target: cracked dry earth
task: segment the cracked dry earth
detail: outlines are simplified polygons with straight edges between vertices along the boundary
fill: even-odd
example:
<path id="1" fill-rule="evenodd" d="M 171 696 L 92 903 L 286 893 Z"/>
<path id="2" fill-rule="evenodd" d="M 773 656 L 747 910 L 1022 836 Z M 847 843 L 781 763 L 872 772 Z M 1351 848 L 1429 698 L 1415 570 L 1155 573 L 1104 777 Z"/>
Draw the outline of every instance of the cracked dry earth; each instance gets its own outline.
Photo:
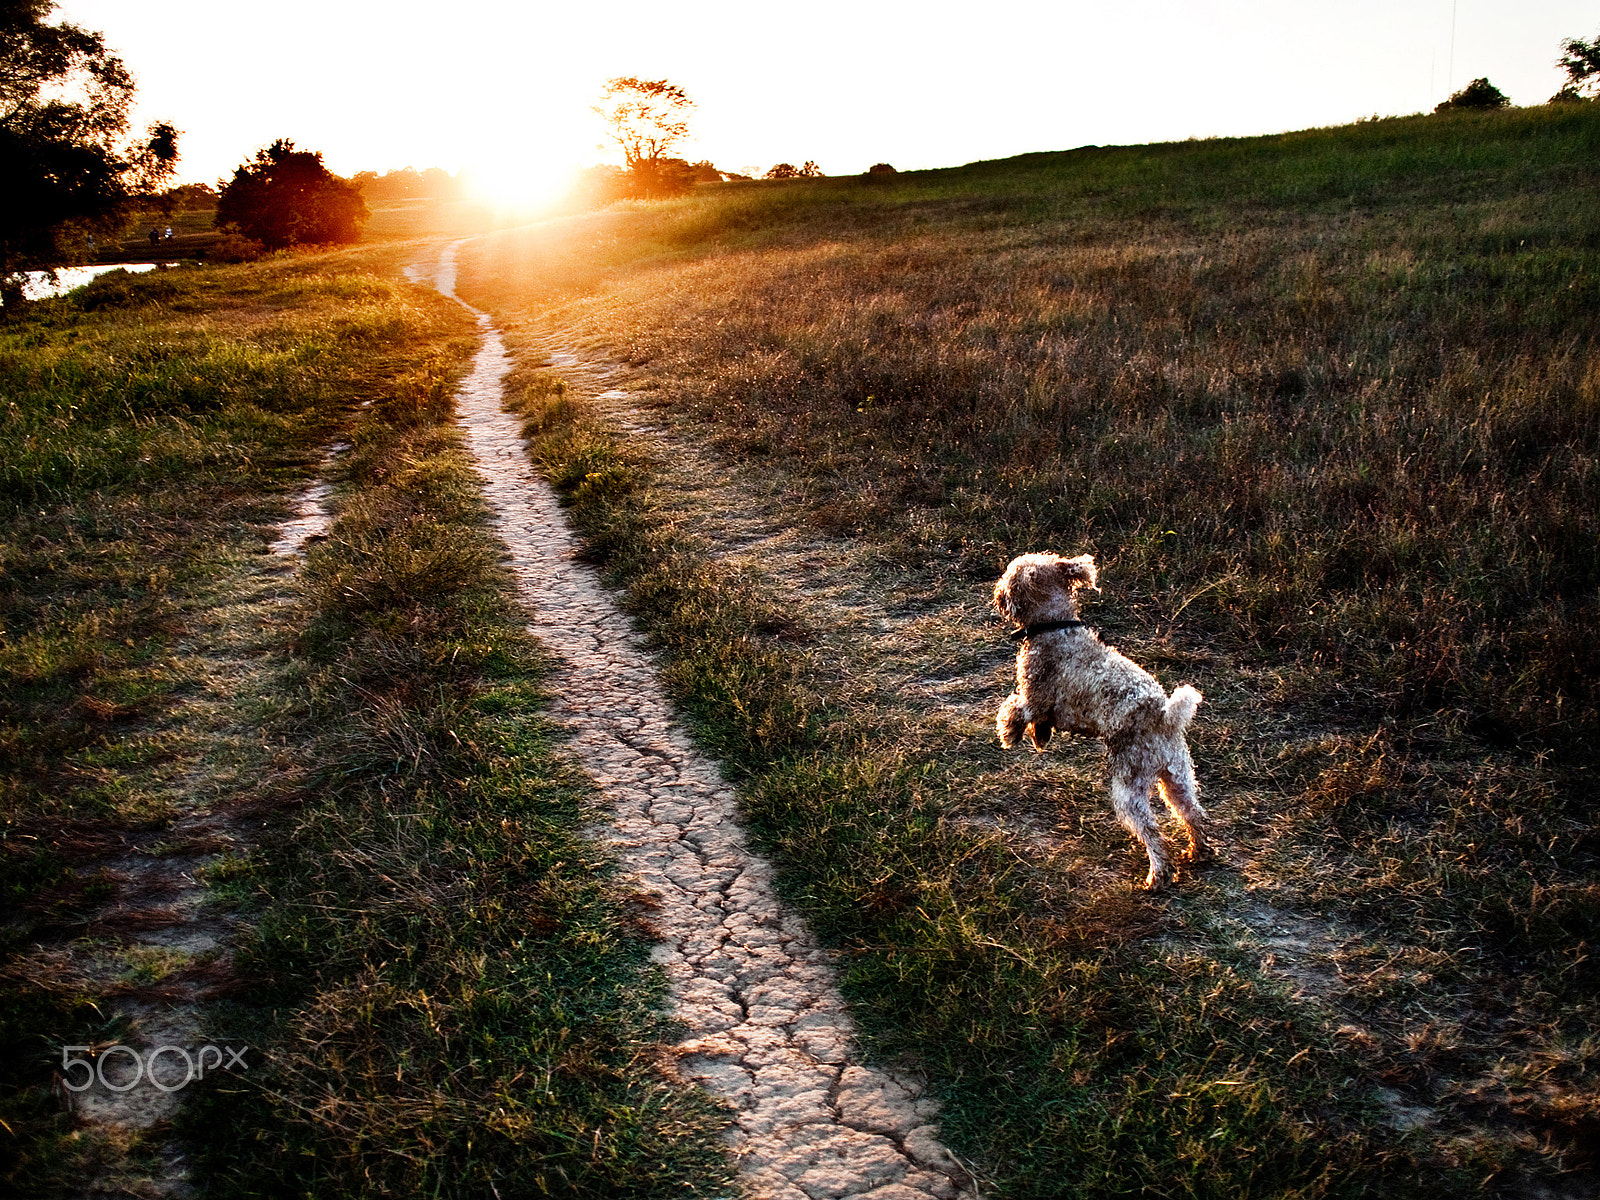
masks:
<path id="1" fill-rule="evenodd" d="M 523 598 L 536 617 L 530 628 L 559 660 L 555 717 L 572 733 L 571 746 L 616 815 L 610 836 L 625 866 L 660 903 L 652 918 L 664 938 L 652 955 L 670 978 L 677 1016 L 689 1033 L 674 1049 L 678 1071 L 729 1103 L 735 1117 L 728 1136 L 744 1188 L 751 1196 L 803 1200 L 856 1195 L 888 1200 L 975 1196 L 971 1178 L 938 1139 L 936 1103 L 913 1078 L 853 1061 L 852 1026 L 827 955 L 797 915 L 779 904 L 770 865 L 750 850 L 737 818 L 733 791 L 677 726 L 641 642 L 588 566 L 576 560 L 577 546 L 550 491 L 532 472 L 516 419 L 501 411 L 502 382 L 511 364 L 489 317 L 473 309 L 483 334 L 482 346 L 458 397 L 459 410 Z M 455 247 L 449 247 L 430 276 L 441 292 L 455 298 Z"/>

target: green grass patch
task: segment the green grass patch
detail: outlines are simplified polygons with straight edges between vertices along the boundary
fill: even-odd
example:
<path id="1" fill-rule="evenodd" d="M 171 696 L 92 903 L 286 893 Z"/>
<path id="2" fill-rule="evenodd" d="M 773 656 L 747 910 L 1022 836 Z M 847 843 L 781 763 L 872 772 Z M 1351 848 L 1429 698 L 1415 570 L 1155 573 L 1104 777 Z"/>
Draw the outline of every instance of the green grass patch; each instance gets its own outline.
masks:
<path id="1" fill-rule="evenodd" d="M 260 1005 L 232 1013 L 233 1026 L 266 1041 L 267 1068 L 240 1090 L 222 1089 L 192 1117 L 196 1134 L 223 1124 L 234 1136 L 206 1135 L 206 1164 L 224 1195 L 346 1194 L 355 1189 L 397 1194 L 712 1195 L 725 1185 L 729 1169 L 714 1138 L 724 1119 L 710 1100 L 671 1078 L 657 1050 L 666 1037 L 664 980 L 647 968 L 648 909 L 614 879 L 614 862 L 581 831 L 594 818 L 587 783 L 556 748 L 541 713 L 543 660 L 518 621 L 472 468 L 451 425 L 448 394 L 398 415 L 378 406 L 353 430 L 341 480 L 345 503 L 327 541 L 312 550 L 305 571 L 308 620 L 300 637 L 297 734 L 316 773 L 312 801 L 254 856 L 247 876 L 264 908 L 242 967 L 258 981 Z"/>
<path id="2" fill-rule="evenodd" d="M 247 922 L 221 992 L 201 1016 L 211 1040 L 249 1048 L 250 1073 L 218 1073 L 184 1091 L 191 1184 L 222 1195 L 486 1194 L 710 1194 L 726 1179 L 718 1110 L 658 1063 L 664 985 L 647 966 L 648 914 L 581 830 L 591 818 L 585 783 L 555 748 L 541 714 L 543 664 L 517 620 L 472 470 L 451 426 L 453 387 L 474 339 L 455 305 L 364 270 L 347 256 L 113 279 L 0 324 L 0 393 L 10 405 L 0 467 L 0 628 L 4 929 L 0 992 L 7 1186 L 35 1195 L 144 1185 L 171 1130 L 126 1133 L 76 1125 L 50 1086 L 64 1044 L 108 1046 L 128 1037 L 127 1001 L 161 1003 L 162 989 L 207 964 L 121 935 L 86 937 L 127 885 L 108 859 L 205 853 L 171 831 L 197 803 L 250 815 L 260 843 L 203 869 L 212 900 Z M 334 469 L 341 519 L 297 574 L 264 554 L 292 489 L 308 480 L 334 440 L 347 444 Z M 242 595 L 276 598 L 245 611 L 262 624 L 229 649 L 214 617 Z M 233 709 L 196 718 L 220 693 Z"/>

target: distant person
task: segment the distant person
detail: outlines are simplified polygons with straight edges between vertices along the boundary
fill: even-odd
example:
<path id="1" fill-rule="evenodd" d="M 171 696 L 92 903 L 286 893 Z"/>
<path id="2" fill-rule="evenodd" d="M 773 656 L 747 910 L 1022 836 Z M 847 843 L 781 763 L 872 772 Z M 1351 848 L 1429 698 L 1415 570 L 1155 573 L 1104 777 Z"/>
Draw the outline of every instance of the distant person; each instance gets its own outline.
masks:
<path id="1" fill-rule="evenodd" d="M 172 228 L 169 226 L 165 228 L 164 240 L 171 241 L 173 236 Z"/>
<path id="2" fill-rule="evenodd" d="M 152 228 L 149 232 L 148 237 L 150 243 L 153 249 L 159 245 L 160 237 L 159 232 L 156 228 Z"/>

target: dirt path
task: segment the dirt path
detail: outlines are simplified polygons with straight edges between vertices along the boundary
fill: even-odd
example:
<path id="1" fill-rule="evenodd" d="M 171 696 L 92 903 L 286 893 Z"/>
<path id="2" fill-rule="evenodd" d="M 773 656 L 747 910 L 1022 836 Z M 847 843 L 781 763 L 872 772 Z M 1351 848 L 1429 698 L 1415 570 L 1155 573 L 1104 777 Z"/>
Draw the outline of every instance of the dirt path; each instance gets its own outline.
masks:
<path id="1" fill-rule="evenodd" d="M 474 310 L 485 340 L 459 397 L 460 413 L 518 579 L 521 597 L 536 614 L 531 629 L 560 661 L 557 718 L 572 731 L 572 746 L 616 813 L 613 840 L 626 868 L 661 902 L 652 919 L 664 936 L 653 955 L 671 979 L 677 1014 L 689 1033 L 675 1049 L 678 1070 L 726 1100 L 737 1115 L 730 1139 L 746 1188 L 756 1197 L 815 1198 L 865 1195 L 887 1200 L 974 1195 L 968 1175 L 937 1139 L 936 1103 L 911 1079 L 852 1061 L 852 1026 L 827 957 L 801 921 L 775 898 L 770 865 L 749 850 L 736 815 L 734 792 L 676 725 L 643 646 L 577 550 L 552 493 L 531 471 L 515 418 L 501 411 L 501 383 L 511 364 L 487 316 Z M 455 296 L 455 249 L 452 245 L 426 275 L 445 295 Z"/>
<path id="2" fill-rule="evenodd" d="M 163 818 L 75 846 L 81 874 L 92 877 L 106 897 L 77 923 L 47 930 L 10 969 L 36 982 L 94 996 L 104 1029 L 93 1045 L 60 1047 L 58 1094 L 75 1118 L 74 1140 L 87 1147 L 80 1193 L 180 1197 L 194 1194 L 184 1147 L 167 1132 L 195 1079 L 223 1071 L 240 1075 L 261 1064 L 258 1051 L 243 1041 L 221 1039 L 208 1027 L 207 1006 L 239 986 L 231 961 L 236 919 L 211 903 L 204 872 L 225 856 L 248 853 L 263 824 L 251 805 L 264 794 L 261 780 L 290 776 L 296 767 L 263 741 L 252 698 L 262 694 L 287 605 L 293 601 L 293 548 L 283 545 L 267 563 L 252 553 L 222 564 L 217 584 L 194 604 L 183 634 L 167 652 L 188 678 L 182 700 L 150 726 L 126 738 L 134 763 L 117 782 Z M 148 762 L 139 762 L 139 745 L 161 748 Z"/>

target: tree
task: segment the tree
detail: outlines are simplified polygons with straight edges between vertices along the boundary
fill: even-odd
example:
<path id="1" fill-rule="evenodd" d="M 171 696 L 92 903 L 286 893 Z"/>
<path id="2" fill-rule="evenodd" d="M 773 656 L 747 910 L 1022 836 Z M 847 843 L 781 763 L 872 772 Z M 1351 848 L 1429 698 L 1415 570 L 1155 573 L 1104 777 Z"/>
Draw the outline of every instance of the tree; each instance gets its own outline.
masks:
<path id="1" fill-rule="evenodd" d="M 176 129 L 162 122 L 151 126 L 140 140 L 129 139 L 129 114 L 136 88 L 122 60 L 107 48 L 102 35 L 68 24 L 46 24 L 54 0 L 0 0 L 0 181 L 0 205 L 0 295 L 9 305 L 20 300 L 25 271 L 54 269 L 86 258 L 90 238 L 119 233 L 133 199 L 157 188 L 172 175 L 178 157 Z"/>
<path id="2" fill-rule="evenodd" d="M 238 167 L 218 198 L 214 223 L 218 229 L 229 227 L 272 250 L 294 245 L 339 244 L 356 242 L 369 213 L 358 186 L 327 171 L 320 153 L 296 150 L 292 140 L 280 139 L 256 153 L 254 159 Z"/>
<path id="3" fill-rule="evenodd" d="M 798 168 L 787 162 L 783 162 L 776 164 L 766 172 L 764 178 L 769 179 L 814 178 L 821 177 L 823 173 L 814 161 L 807 160 L 802 167 Z"/>
<path id="4" fill-rule="evenodd" d="M 1467 86 L 1436 106 L 1435 112 L 1466 109 L 1473 110 L 1501 109 L 1510 106 L 1510 99 L 1483 76 L 1470 82 Z"/>
<path id="5" fill-rule="evenodd" d="M 1562 44 L 1563 56 L 1555 63 L 1567 72 L 1570 81 L 1552 100 L 1577 99 L 1593 99 L 1600 95 L 1600 33 L 1594 40 L 1587 42 L 1577 38 L 1568 39 Z"/>
<path id="6" fill-rule="evenodd" d="M 681 194 L 692 186 L 692 180 L 674 165 L 682 160 L 669 159 L 669 151 L 688 137 L 687 117 L 695 104 L 682 89 L 666 80 L 643 80 L 633 77 L 619 77 L 609 80 L 594 111 L 606 122 L 609 137 L 622 151 L 632 193 L 643 198 Z"/>

